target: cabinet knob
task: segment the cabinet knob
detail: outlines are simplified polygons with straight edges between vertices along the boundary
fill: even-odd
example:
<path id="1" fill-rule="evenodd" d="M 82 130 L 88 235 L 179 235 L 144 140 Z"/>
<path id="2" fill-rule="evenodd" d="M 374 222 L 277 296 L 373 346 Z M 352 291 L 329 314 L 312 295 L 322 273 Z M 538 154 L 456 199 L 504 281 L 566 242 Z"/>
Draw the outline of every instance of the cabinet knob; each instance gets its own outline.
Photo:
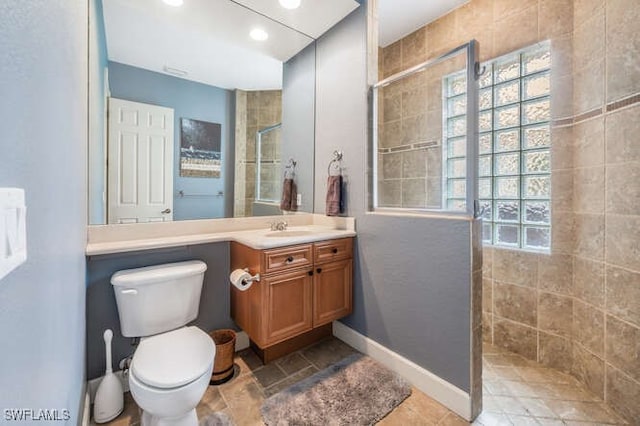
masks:
<path id="1" fill-rule="evenodd" d="M 332 250 L 333 255 L 334 254 L 338 253 L 338 249 L 334 247 Z"/>
<path id="2" fill-rule="evenodd" d="M 293 262 L 294 259 L 293 256 L 289 256 L 288 258 L 287 256 L 286 262 L 290 263 Z"/>
<path id="3" fill-rule="evenodd" d="M 321 268 L 317 268 L 316 271 L 317 273 L 321 273 L 322 271 L 322 269 Z"/>
<path id="4" fill-rule="evenodd" d="M 308 275 L 311 276 L 313 276 L 313 272 L 311 269 L 309 272 L 308 270 Z"/>

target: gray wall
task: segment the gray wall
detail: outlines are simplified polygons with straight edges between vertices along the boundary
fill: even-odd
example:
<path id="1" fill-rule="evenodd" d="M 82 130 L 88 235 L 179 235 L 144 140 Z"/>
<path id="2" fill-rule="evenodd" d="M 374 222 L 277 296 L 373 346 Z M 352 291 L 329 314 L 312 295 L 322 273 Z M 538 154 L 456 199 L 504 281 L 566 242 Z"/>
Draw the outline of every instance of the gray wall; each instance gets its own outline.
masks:
<path id="1" fill-rule="evenodd" d="M 327 166 L 335 149 L 342 150 L 346 193 L 346 215 L 356 217 L 357 231 L 354 276 L 354 313 L 344 320 L 345 324 L 436 374 L 465 391 L 470 391 L 470 223 L 465 221 L 373 215 L 367 213 L 367 44 L 366 3 L 317 41 L 317 51 L 315 212 L 325 213 L 325 203 Z"/>
<path id="2" fill-rule="evenodd" d="M 231 216 L 233 205 L 233 175 L 235 152 L 233 143 L 234 131 L 234 112 L 233 95 L 232 91 L 134 67 L 109 61 L 109 79 L 111 96 L 116 98 L 174 108 L 174 193 L 183 190 L 186 194 L 211 195 L 206 197 L 196 197 L 174 198 L 174 220 L 219 218 Z M 180 118 L 188 118 L 221 124 L 222 171 L 220 178 L 179 177 L 180 145 Z M 215 197 L 219 190 L 224 192 L 224 197 Z"/>
<path id="3" fill-rule="evenodd" d="M 230 317 L 230 295 L 228 279 L 230 263 L 228 243 L 217 243 L 167 249 L 98 256 L 87 258 L 87 293 L 86 297 L 87 347 L 87 378 L 91 379 L 102 376 L 105 369 L 105 362 L 103 333 L 106 328 L 110 328 L 114 331 L 113 346 L 113 368 L 117 370 L 119 360 L 133 353 L 135 348 L 131 345 L 131 339 L 122 337 L 121 333 L 115 297 L 110 281 L 111 276 L 118 270 L 127 269 L 193 259 L 203 260 L 208 266 L 201 296 L 199 316 L 193 323 L 206 331 L 221 328 L 236 328 Z"/>
<path id="4" fill-rule="evenodd" d="M 66 424 L 76 424 L 80 411 L 84 381 L 85 329 L 85 257 L 87 210 L 86 168 L 87 164 L 87 27 L 88 6 L 85 0 L 5 0 L 0 3 L 0 161 L 0 187 L 20 187 L 26 189 L 28 261 L 0 282 L 0 334 L 2 341 L 0 352 L 0 408 L 45 408 L 70 409 L 72 418 Z"/>
<path id="5" fill-rule="evenodd" d="M 298 194 L 302 194 L 302 203 L 297 210 L 308 212 L 313 211 L 314 191 L 314 165 L 313 154 L 314 150 L 315 102 L 315 56 L 316 50 L 314 42 L 283 65 L 282 120 L 282 141 L 281 152 L 283 169 L 281 171 L 281 176 L 284 172 L 284 166 L 288 164 L 289 157 L 297 161 L 296 174 L 296 181 Z"/>

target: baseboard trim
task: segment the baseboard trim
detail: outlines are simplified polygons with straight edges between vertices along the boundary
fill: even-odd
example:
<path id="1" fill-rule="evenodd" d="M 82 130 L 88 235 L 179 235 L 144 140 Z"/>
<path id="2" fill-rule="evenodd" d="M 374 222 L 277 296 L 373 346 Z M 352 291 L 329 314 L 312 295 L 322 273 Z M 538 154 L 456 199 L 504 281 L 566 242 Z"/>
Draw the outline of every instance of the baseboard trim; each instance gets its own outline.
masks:
<path id="1" fill-rule="evenodd" d="M 386 347 L 363 335 L 338 321 L 333 321 L 333 335 L 359 351 L 369 356 L 384 365 L 404 378 L 417 388 L 468 421 L 471 421 L 471 399 L 469 394 L 413 362 L 392 351 Z"/>
<path id="2" fill-rule="evenodd" d="M 90 416 L 91 402 L 89 390 L 87 389 L 84 394 L 82 410 L 83 410 L 81 420 L 79 423 L 82 426 L 89 426 L 90 422 Z"/>

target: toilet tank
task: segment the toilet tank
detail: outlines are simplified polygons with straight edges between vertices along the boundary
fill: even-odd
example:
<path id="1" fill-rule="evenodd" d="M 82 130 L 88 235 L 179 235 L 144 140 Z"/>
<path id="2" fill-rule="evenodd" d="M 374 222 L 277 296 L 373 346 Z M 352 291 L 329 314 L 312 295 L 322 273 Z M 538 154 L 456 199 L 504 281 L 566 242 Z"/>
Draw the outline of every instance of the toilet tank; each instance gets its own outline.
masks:
<path id="1" fill-rule="evenodd" d="M 204 275 L 207 267 L 203 261 L 187 261 L 126 270 L 116 272 L 111 279 L 116 298 L 122 335 L 126 337 L 144 337 L 176 329 L 185 325 L 197 317 Z"/>

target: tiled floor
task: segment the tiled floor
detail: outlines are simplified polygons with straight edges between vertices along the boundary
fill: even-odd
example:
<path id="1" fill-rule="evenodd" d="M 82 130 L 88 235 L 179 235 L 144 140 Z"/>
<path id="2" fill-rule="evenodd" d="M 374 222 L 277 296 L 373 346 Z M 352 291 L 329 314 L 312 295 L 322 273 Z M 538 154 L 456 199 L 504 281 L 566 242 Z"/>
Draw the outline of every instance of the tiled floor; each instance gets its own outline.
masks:
<path id="1" fill-rule="evenodd" d="M 483 382 L 484 388 L 484 411 L 473 424 L 486 426 L 501 425 L 563 425 L 626 424 L 618 417 L 600 400 L 588 392 L 572 377 L 527 360 L 519 356 L 491 346 L 484 346 Z M 264 399 L 353 353 L 353 349 L 336 339 L 329 339 L 292 354 L 265 366 L 250 349 L 238 353 L 235 360 L 236 366 L 235 377 L 227 384 L 209 387 L 197 409 L 199 419 L 217 410 L 226 413 L 238 426 L 251 425 L 262 425 L 260 409 Z M 464 425 L 468 423 L 431 398 L 414 388 L 411 396 L 384 418 L 378 425 Z M 109 425 L 136 425 L 139 421 L 138 409 L 131 397 L 126 393 L 125 412 Z"/>

